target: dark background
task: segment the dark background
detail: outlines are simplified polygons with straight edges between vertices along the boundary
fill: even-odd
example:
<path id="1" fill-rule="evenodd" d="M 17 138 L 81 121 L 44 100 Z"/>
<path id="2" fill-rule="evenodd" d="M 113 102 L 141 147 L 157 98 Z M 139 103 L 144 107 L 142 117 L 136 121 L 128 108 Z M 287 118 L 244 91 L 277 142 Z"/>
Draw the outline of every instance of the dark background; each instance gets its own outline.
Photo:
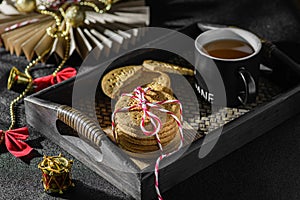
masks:
<path id="1" fill-rule="evenodd" d="M 163 195 L 167 199 L 199 199 L 203 200 L 210 199 L 273 199 L 300 199 L 300 114 L 289 120 L 195 175 L 175 187 Z M 197 21 L 234 25 L 246 28 L 274 42 L 289 41 L 288 45 L 282 50 L 300 61 L 298 46 L 300 39 L 300 12 L 299 8 L 300 0 L 295 1 L 289 0 L 178 0 L 155 0 L 146 2 L 151 6 L 151 25 L 178 29 L 191 23 Z M 75 160 L 72 172 L 76 187 L 62 196 L 52 196 L 44 193 L 41 181 L 41 174 L 36 165 L 41 161 L 42 157 L 21 160 L 14 157 L 6 151 L 4 145 L 0 146 L 0 199 L 103 199 L 110 199 L 117 200 L 130 199 L 130 197 L 121 192 L 102 178 L 87 168 L 80 161 Z M 26 66 L 27 62 L 23 57 L 11 56 L 1 49 L 0 54 L 0 129 L 6 129 L 9 125 L 9 102 L 18 95 L 6 89 L 7 77 L 11 66 Z M 73 157 L 54 144 L 32 130 L 28 143 L 42 155 L 56 155 L 62 152 L 68 159 Z M 19 125 L 25 124 L 24 107 L 20 103 L 18 110 Z M 46 73 L 41 70 L 36 70 L 36 75 Z"/>

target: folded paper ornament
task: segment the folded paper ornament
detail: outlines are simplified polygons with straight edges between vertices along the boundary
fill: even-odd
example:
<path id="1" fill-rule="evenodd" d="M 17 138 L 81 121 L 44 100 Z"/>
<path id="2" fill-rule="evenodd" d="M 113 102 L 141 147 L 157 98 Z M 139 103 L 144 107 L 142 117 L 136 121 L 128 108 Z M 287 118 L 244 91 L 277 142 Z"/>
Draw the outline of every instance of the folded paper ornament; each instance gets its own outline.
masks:
<path id="1" fill-rule="evenodd" d="M 0 46 L 4 46 L 11 54 L 15 54 L 19 56 L 24 54 L 29 61 L 35 57 L 40 56 L 47 52 L 47 55 L 41 60 L 46 61 L 50 56 L 54 54 L 63 59 L 67 41 L 64 37 L 69 36 L 70 49 L 68 57 L 77 52 L 82 60 L 87 56 L 90 51 L 97 46 L 101 51 L 107 55 L 112 51 L 117 51 L 122 45 L 126 45 L 129 42 L 134 43 L 141 33 L 136 28 L 145 26 L 149 24 L 149 9 L 143 0 L 114 0 L 92 1 L 81 1 L 27 0 L 18 0 L 14 3 L 4 0 L 0 6 L 0 33 L 1 39 Z"/>

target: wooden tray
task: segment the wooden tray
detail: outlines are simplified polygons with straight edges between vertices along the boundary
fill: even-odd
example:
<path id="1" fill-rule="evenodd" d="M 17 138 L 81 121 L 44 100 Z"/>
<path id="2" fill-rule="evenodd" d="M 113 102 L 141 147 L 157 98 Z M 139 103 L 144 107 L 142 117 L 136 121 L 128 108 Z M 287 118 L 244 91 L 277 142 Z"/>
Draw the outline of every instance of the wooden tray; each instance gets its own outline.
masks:
<path id="1" fill-rule="evenodd" d="M 25 98 L 26 118 L 29 125 L 39 131 L 51 140 L 63 148 L 84 164 L 124 192 L 131 195 L 136 199 L 154 199 L 156 195 L 154 185 L 154 172 L 148 169 L 153 169 L 153 164 L 125 152 L 119 148 L 104 134 L 103 129 L 109 127 L 111 108 L 110 100 L 98 88 L 96 95 L 93 99 L 81 99 L 81 112 L 71 109 L 74 78 Z M 192 143 L 176 161 L 160 170 L 160 191 L 166 191 L 176 184 L 184 180 L 276 126 L 299 112 L 300 88 L 297 84 L 297 77 L 289 70 L 284 67 L 284 63 L 280 63 L 274 57 L 270 58 L 266 56 L 263 63 L 273 68 L 273 73 L 262 73 L 257 101 L 255 103 L 237 108 L 223 108 L 216 113 L 212 114 L 210 105 L 198 98 L 200 113 L 193 113 L 195 105 L 187 99 L 184 116 L 186 116 L 185 123 L 197 130 L 195 136 L 191 139 Z M 183 65 L 189 65 L 184 60 L 163 52 L 151 49 L 143 49 L 126 56 L 111 64 L 111 68 L 131 64 L 139 64 L 145 59 L 151 58 Z M 194 23 L 181 31 L 193 38 L 202 32 Z M 217 142 L 212 150 L 206 157 L 199 159 L 199 149 L 207 147 Z M 82 74 L 78 79 L 88 86 L 93 72 Z M 117 170 L 108 166 L 120 166 L 124 171 Z M 185 90 L 179 86 L 173 89 L 177 92 Z M 218 129 L 223 126 L 222 134 L 218 135 Z M 96 110 L 96 122 L 94 119 L 93 109 Z M 84 135 L 87 137 L 79 137 L 75 135 Z M 187 77 L 192 85 L 193 80 Z M 94 107 L 90 102 L 94 102 L 96 106 Z M 203 142 L 205 137 L 209 138 Z"/>

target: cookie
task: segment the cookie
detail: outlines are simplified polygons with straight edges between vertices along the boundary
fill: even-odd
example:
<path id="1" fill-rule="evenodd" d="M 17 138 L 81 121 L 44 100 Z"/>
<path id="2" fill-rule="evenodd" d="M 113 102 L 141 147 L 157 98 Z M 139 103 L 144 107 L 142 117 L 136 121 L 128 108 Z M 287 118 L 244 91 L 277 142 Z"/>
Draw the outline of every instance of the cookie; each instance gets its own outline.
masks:
<path id="1" fill-rule="evenodd" d="M 125 93 L 129 93 L 133 91 L 136 87 L 151 84 L 157 85 L 156 87 L 160 86 L 159 85 L 163 87 L 170 88 L 170 79 L 168 75 L 164 73 L 160 72 L 155 72 L 147 70 L 141 70 L 143 71 L 139 74 L 139 78 L 133 78 L 135 79 L 130 78 L 124 82 L 122 86 L 119 88 L 118 93 L 119 94 Z"/>
<path id="2" fill-rule="evenodd" d="M 145 135 L 140 128 L 140 126 L 133 127 L 129 125 L 123 124 L 121 125 L 119 124 L 117 125 L 120 130 L 125 133 L 130 137 L 140 139 L 144 139 L 150 137 L 146 135 Z M 176 123 L 174 119 L 167 124 L 163 124 L 159 133 L 160 138 L 161 137 L 165 137 L 169 134 L 171 129 L 177 124 Z M 154 130 L 148 127 L 150 126 L 145 126 L 146 130 Z"/>
<path id="3" fill-rule="evenodd" d="M 170 79 L 168 75 L 162 72 L 158 72 L 149 70 L 145 70 L 142 66 L 127 66 L 125 67 L 117 68 L 107 73 L 103 78 L 101 82 L 101 86 L 104 93 L 111 98 L 115 98 L 122 93 L 127 93 L 132 91 L 138 86 L 154 83 L 165 87 L 170 88 Z"/>
<path id="4" fill-rule="evenodd" d="M 123 132 L 118 128 L 115 130 L 118 136 L 118 140 L 125 140 L 131 143 L 142 145 L 153 145 L 157 144 L 157 140 L 155 136 L 136 137 L 133 137 L 129 134 Z M 176 122 L 173 122 L 175 123 L 171 126 L 170 126 L 171 128 L 162 133 L 162 132 L 159 133 L 159 137 L 161 141 L 161 143 L 167 143 L 170 141 L 171 141 L 178 129 Z"/>
<path id="5" fill-rule="evenodd" d="M 158 144 L 154 145 L 145 146 L 132 144 L 133 143 L 126 143 L 123 142 L 119 143 L 119 146 L 125 150 L 134 153 L 148 153 L 156 151 L 160 150 Z M 165 151 L 172 150 L 173 150 L 178 147 L 179 143 L 180 145 L 180 140 L 175 134 L 173 138 L 169 143 L 162 144 L 163 147 Z"/>
<path id="6" fill-rule="evenodd" d="M 114 98 L 114 97 L 118 91 L 123 85 L 126 80 L 131 79 L 139 78 L 140 77 L 139 74 L 140 74 L 142 70 L 142 66 L 137 65 L 137 66 L 131 65 L 133 66 L 128 66 L 115 69 L 109 72 L 102 78 L 101 85 L 103 92 L 108 96 L 112 98 Z"/>
<path id="7" fill-rule="evenodd" d="M 172 64 L 159 61 L 149 60 L 145 60 L 142 65 L 146 68 L 150 70 L 157 71 L 172 73 L 181 74 L 183 75 L 194 76 L 194 70 L 187 68 Z"/>

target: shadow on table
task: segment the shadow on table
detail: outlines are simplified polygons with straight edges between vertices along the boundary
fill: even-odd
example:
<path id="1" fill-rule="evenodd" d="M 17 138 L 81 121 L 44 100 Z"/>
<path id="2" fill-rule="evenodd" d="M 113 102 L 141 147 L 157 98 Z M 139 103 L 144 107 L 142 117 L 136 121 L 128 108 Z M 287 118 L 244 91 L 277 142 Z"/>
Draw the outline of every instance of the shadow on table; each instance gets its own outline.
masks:
<path id="1" fill-rule="evenodd" d="M 28 145 L 30 145 L 32 148 L 37 149 L 43 149 L 43 147 L 41 143 L 41 142 L 45 140 L 46 139 L 42 136 L 39 137 L 34 139 L 31 139 L 26 141 Z"/>
<path id="2" fill-rule="evenodd" d="M 41 149 L 43 148 L 41 144 L 41 143 L 44 139 L 44 137 L 40 137 L 32 140 L 28 140 L 27 142 L 33 149 L 29 154 L 23 157 L 20 157 L 20 160 L 29 165 L 31 161 L 33 158 L 42 157 L 42 155 L 35 149 Z M 8 153 L 8 151 L 5 145 L 6 144 L 1 144 L 0 147 L 0 154 L 4 153 Z"/>
<path id="3" fill-rule="evenodd" d="M 1 144 L 0 147 L 0 154 L 5 153 L 7 153 L 8 152 L 5 146 L 6 145 Z"/>
<path id="4" fill-rule="evenodd" d="M 73 180 L 75 185 L 75 187 L 70 189 L 62 194 L 53 193 L 53 194 L 50 193 L 49 195 L 55 198 L 58 197 L 60 198 L 58 199 L 76 199 L 95 200 L 103 199 L 118 200 L 124 200 L 124 198 L 118 197 L 108 194 L 103 191 L 93 188 L 85 184 L 78 180 Z M 129 197 L 125 199 L 130 199 Z"/>

